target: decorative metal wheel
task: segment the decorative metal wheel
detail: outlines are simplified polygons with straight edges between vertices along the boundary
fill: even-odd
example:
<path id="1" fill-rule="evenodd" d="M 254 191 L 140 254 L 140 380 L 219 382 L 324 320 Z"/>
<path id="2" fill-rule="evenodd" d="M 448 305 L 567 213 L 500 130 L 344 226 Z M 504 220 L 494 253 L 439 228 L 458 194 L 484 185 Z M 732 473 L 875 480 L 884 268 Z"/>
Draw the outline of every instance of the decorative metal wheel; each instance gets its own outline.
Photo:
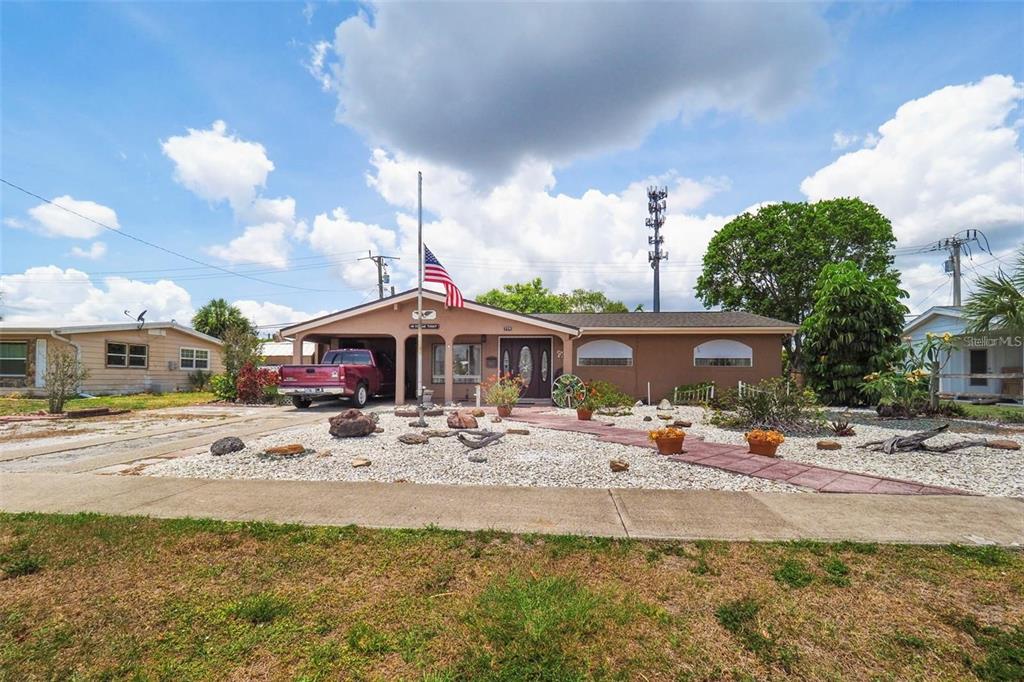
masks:
<path id="1" fill-rule="evenodd" d="M 585 389 L 585 385 L 582 379 L 576 375 L 572 374 L 562 374 L 554 380 L 552 387 L 552 399 L 555 405 L 561 408 L 572 408 L 576 406 L 578 402 L 578 397 Z"/>

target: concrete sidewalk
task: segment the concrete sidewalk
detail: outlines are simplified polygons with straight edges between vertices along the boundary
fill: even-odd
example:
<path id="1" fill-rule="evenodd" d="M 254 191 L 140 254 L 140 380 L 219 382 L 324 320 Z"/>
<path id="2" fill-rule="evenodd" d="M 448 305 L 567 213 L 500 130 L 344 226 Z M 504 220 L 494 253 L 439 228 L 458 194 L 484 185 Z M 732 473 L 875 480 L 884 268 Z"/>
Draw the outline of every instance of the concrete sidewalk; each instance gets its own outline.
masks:
<path id="1" fill-rule="evenodd" d="M 676 539 L 767 540 L 817 539 L 939 544 L 944 543 L 1024 545 L 1024 501 L 1014 498 L 935 496 L 838 495 L 623 489 L 524 488 L 356 482 L 216 480 L 59 473 L 8 473 L 0 477 L 0 507 L 3 511 L 74 512 L 85 511 L 170 518 L 190 516 L 231 520 L 257 520 L 327 525 L 416 528 L 431 524 L 450 529 L 572 534 L 621 537 Z"/>

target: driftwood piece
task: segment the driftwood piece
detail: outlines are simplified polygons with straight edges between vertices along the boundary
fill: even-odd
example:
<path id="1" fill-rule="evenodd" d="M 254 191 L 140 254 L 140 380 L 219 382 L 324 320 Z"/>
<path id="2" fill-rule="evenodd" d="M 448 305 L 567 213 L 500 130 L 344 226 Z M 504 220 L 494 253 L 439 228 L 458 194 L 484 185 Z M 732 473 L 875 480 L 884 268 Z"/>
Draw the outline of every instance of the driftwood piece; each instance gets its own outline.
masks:
<path id="1" fill-rule="evenodd" d="M 989 447 L 989 441 L 985 439 L 964 440 L 942 445 L 928 445 L 926 441 L 946 431 L 950 425 L 945 424 L 931 430 L 915 433 L 909 436 L 894 436 L 883 441 L 874 441 L 863 444 L 860 448 L 892 454 L 896 452 L 924 451 L 944 453 L 971 447 Z"/>
<path id="2" fill-rule="evenodd" d="M 480 430 L 464 430 L 457 433 L 457 439 L 466 447 L 472 449 L 479 449 L 497 441 L 504 437 L 505 433 L 493 432 L 486 429 Z"/>

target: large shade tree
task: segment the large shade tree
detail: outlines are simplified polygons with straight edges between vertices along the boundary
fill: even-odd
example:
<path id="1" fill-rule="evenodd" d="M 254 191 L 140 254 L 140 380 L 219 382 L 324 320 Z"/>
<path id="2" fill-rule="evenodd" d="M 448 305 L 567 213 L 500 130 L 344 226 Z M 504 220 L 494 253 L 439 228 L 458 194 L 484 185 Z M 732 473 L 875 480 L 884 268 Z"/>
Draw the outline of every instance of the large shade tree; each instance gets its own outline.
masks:
<path id="1" fill-rule="evenodd" d="M 899 288 L 898 278 L 889 274 L 870 279 L 852 260 L 826 266 L 818 279 L 813 310 L 802 325 L 807 383 L 825 403 L 836 405 L 856 405 L 864 402 L 860 388 L 864 376 L 884 368 L 900 341 L 906 308 L 900 300 L 908 295 Z"/>
<path id="2" fill-rule="evenodd" d="M 223 298 L 211 300 L 197 311 L 192 319 L 192 327 L 198 331 L 223 340 L 231 329 L 243 330 L 255 334 L 255 326 L 246 318 L 239 308 L 230 304 Z"/>
<path id="3" fill-rule="evenodd" d="M 622 302 L 609 299 L 603 292 L 583 289 L 576 289 L 569 293 L 557 294 L 544 286 L 541 278 L 536 278 L 531 281 L 504 285 L 501 289 L 493 289 L 475 298 L 477 302 L 507 310 L 526 314 L 580 312 L 627 312 L 627 308 Z"/>
<path id="4" fill-rule="evenodd" d="M 780 203 L 763 206 L 755 213 L 744 213 L 726 224 L 711 240 L 704 256 L 702 273 L 698 278 L 696 292 L 705 305 L 731 310 L 743 310 L 799 324 L 811 314 L 818 277 L 827 265 L 850 261 L 870 279 L 890 274 L 893 260 L 889 252 L 895 243 L 891 222 L 874 206 L 855 198 L 841 198 L 810 203 Z M 801 335 L 797 334 L 788 342 L 791 365 L 799 369 L 804 367 Z"/>
<path id="5" fill-rule="evenodd" d="M 975 333 L 998 330 L 1024 331 L 1024 246 L 1017 253 L 1016 262 L 1009 273 L 1000 268 L 996 275 L 980 278 L 976 283 L 974 289 L 963 310 L 968 322 L 968 332 Z"/>

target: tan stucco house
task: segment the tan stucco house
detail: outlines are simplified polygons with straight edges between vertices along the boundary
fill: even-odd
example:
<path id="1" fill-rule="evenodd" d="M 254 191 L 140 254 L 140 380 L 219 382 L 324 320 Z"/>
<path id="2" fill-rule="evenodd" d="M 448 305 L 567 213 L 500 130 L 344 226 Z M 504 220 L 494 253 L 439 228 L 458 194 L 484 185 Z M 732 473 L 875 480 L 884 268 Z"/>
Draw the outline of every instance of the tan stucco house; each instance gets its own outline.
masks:
<path id="1" fill-rule="evenodd" d="M 797 330 L 794 324 L 743 312 L 693 312 L 558 314 L 528 315 L 510 312 L 467 300 L 464 308 L 446 308 L 443 294 L 424 290 L 424 310 L 434 311 L 423 323 L 424 352 L 422 377 L 437 401 L 472 401 L 480 382 L 500 372 L 520 373 L 526 384 L 524 400 L 549 400 L 552 381 L 562 373 L 574 373 L 585 379 L 609 380 L 634 397 L 647 397 L 649 382 L 652 399 L 664 397 L 677 385 L 711 380 L 723 388 L 782 375 L 782 341 Z M 396 402 L 401 403 L 415 396 L 416 320 L 417 292 L 413 290 L 283 328 L 281 334 L 293 341 L 293 364 L 306 364 L 302 344 L 315 343 L 314 363 L 329 350 L 340 348 L 368 348 L 391 359 L 396 375 Z"/>
<path id="2" fill-rule="evenodd" d="M 223 371 L 220 340 L 173 322 L 115 324 L 57 327 L 24 327 L 0 326 L 0 394 L 19 393 L 36 396 L 45 393 L 46 360 L 52 352 L 74 351 L 89 374 L 80 387 L 81 392 L 94 395 L 187 390 L 189 386 L 188 374 L 198 370 L 218 373 Z"/>

